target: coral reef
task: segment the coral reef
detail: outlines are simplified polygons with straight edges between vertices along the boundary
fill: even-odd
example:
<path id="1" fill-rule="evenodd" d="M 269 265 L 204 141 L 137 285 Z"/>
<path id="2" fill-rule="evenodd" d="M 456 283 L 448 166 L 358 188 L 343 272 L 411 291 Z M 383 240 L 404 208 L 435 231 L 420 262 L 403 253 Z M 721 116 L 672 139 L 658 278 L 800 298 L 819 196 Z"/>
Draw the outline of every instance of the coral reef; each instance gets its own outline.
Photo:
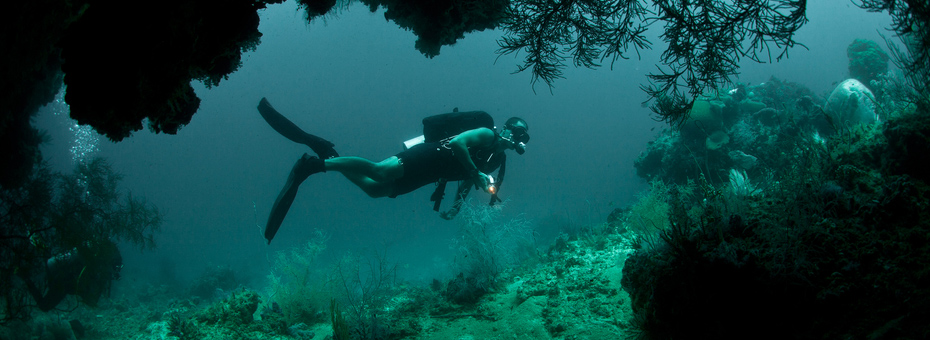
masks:
<path id="1" fill-rule="evenodd" d="M 253 291 L 243 290 L 234 293 L 228 298 L 213 305 L 209 308 L 197 314 L 196 319 L 201 322 L 208 324 L 228 325 L 230 327 L 251 324 L 254 320 L 253 316 L 258 309 L 260 301 L 259 295 Z"/>
<path id="2" fill-rule="evenodd" d="M 847 47 L 847 54 L 849 61 L 849 75 L 863 84 L 870 87 L 871 82 L 878 79 L 879 75 L 888 72 L 888 68 L 889 56 L 880 48 L 876 42 L 864 39 L 856 39 Z"/>
<path id="3" fill-rule="evenodd" d="M 189 290 L 191 296 L 208 300 L 212 300 L 218 297 L 224 297 L 225 293 L 233 290 L 241 284 L 237 279 L 234 271 L 229 266 L 208 266 L 200 276 L 191 283 Z"/>
<path id="4" fill-rule="evenodd" d="M 787 164 L 793 162 L 787 154 L 780 151 L 794 148 L 798 139 L 811 138 L 815 135 L 828 136 L 848 130 L 849 124 L 842 124 L 825 113 L 821 106 L 825 102 L 802 85 L 773 78 L 764 83 L 750 86 L 742 85 L 729 91 L 695 101 L 690 118 L 675 129 L 663 130 L 634 163 L 638 176 L 650 180 L 660 180 L 667 183 L 685 184 L 690 180 L 695 181 L 701 178 L 712 184 L 728 183 L 730 169 L 741 168 L 752 178 L 770 176 L 770 172 L 781 171 L 777 164 Z"/>
<path id="5" fill-rule="evenodd" d="M 514 283 L 516 298 L 519 304 L 541 303 L 540 315 L 549 336 L 556 338 L 570 338 L 586 335 L 592 338 L 610 338 L 619 336 L 632 326 L 629 322 L 631 313 L 628 295 L 619 288 L 620 264 L 631 250 L 629 240 L 620 234 L 609 232 L 598 237 L 606 242 L 602 250 L 594 250 L 591 243 L 582 239 L 567 242 L 565 248 Z M 596 320 L 595 324 L 588 324 L 585 320 Z"/>
<path id="6" fill-rule="evenodd" d="M 200 329 L 199 324 L 192 320 L 185 317 L 182 312 L 177 310 L 170 313 L 166 322 L 166 327 L 168 331 L 167 335 L 176 337 L 180 340 L 193 340 L 202 338 L 204 335 Z"/>
<path id="7" fill-rule="evenodd" d="M 916 106 L 889 105 L 888 120 L 869 124 L 839 124 L 819 109 L 816 98 L 774 80 L 763 85 L 746 87 L 747 98 L 767 104 L 775 112 L 740 110 L 736 124 L 725 125 L 734 138 L 721 149 L 731 149 L 731 161 L 716 161 L 708 153 L 683 153 L 682 149 L 695 150 L 675 131 L 662 133 L 636 164 L 642 176 L 664 184 L 654 184 L 649 197 L 661 197 L 661 203 L 653 202 L 649 206 L 669 206 L 652 212 L 666 214 L 667 223 L 648 229 L 634 225 L 637 210 L 634 206 L 627 219 L 641 244 L 624 264 L 622 284 L 631 297 L 635 326 L 646 340 L 690 337 L 725 338 L 741 337 L 763 331 L 768 338 L 920 338 L 930 331 L 922 321 L 930 308 L 930 291 L 923 288 L 930 261 L 927 245 L 930 228 L 924 207 L 930 203 L 930 193 L 925 174 L 914 161 L 914 153 L 926 149 L 930 114 Z M 904 101 L 907 94 L 897 91 L 878 91 L 877 103 Z M 697 171 L 689 173 L 671 172 L 666 168 L 692 163 Z M 756 157 L 756 165 L 749 169 L 736 163 L 743 155 Z M 886 87 L 888 82 L 872 82 Z"/>
<path id="8" fill-rule="evenodd" d="M 151 338 L 176 339 L 281 339 L 289 335 L 288 327 L 282 325 L 281 320 L 268 311 L 263 311 L 258 319 L 256 314 L 262 302 L 259 294 L 250 290 L 242 289 L 231 294 L 228 298 L 222 299 L 208 305 L 199 307 L 194 305 L 174 304 L 155 321 L 147 324 L 146 328 Z"/>

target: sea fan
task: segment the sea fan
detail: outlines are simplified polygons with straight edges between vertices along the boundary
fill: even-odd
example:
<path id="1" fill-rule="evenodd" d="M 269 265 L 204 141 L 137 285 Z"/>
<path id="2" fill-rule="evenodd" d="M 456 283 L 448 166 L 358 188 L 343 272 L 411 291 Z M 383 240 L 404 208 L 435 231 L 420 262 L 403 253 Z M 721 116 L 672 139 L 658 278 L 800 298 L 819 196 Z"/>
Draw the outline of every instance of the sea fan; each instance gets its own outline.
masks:
<path id="1" fill-rule="evenodd" d="M 744 170 L 731 169 L 729 172 L 730 192 L 733 197 L 748 197 L 757 195 L 761 193 L 761 189 L 756 188 L 750 181 Z"/>

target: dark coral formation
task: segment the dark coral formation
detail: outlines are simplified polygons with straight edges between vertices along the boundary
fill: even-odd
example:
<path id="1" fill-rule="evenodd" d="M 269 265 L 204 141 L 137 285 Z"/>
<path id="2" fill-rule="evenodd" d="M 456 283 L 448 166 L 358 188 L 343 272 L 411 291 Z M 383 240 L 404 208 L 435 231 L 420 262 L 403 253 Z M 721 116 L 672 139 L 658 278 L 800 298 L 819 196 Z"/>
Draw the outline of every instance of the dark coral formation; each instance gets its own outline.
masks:
<path id="1" fill-rule="evenodd" d="M 142 121 L 147 118 L 150 128 L 156 132 L 176 133 L 180 127 L 188 123 L 199 106 L 199 101 L 190 85 L 191 80 L 202 81 L 209 86 L 214 86 L 240 66 L 241 52 L 256 48 L 259 42 L 257 10 L 270 3 L 279 3 L 284 0 L 250 1 L 192 0 L 141 4 L 112 1 L 68 1 L 44 0 L 40 1 L 18 1 L 4 6 L 2 26 L 4 34 L 0 43 L 9 53 L 3 53 L 0 87 L 0 138 L 3 142 L 1 185 L 12 188 L 21 184 L 36 165 L 41 136 L 30 124 L 30 119 L 41 106 L 51 101 L 64 82 L 68 87 L 66 101 L 70 104 L 72 117 L 82 124 L 88 124 L 112 140 L 118 141 L 143 128 Z"/>
<path id="2" fill-rule="evenodd" d="M 64 81 L 68 88 L 66 99 L 71 107 L 71 116 L 82 124 L 89 124 L 112 140 L 118 141 L 141 129 L 143 119 L 148 119 L 149 126 L 154 132 L 176 133 L 180 127 L 188 123 L 199 106 L 199 101 L 190 85 L 191 80 L 202 81 L 209 86 L 214 86 L 241 66 L 241 53 L 257 47 L 261 35 L 258 31 L 259 18 L 256 10 L 276 1 L 240 1 L 192 1 L 160 3 L 142 8 L 130 15 L 121 3 L 93 3 L 69 28 L 61 42 L 65 76 Z"/>
<path id="3" fill-rule="evenodd" d="M 884 171 L 892 175 L 907 175 L 924 182 L 930 183 L 930 174 L 927 170 L 925 160 L 926 155 L 930 155 L 930 119 L 925 115 L 908 115 L 895 120 L 892 124 L 888 124 L 884 129 L 884 135 L 887 139 L 888 146 L 882 159 Z"/>
<path id="4" fill-rule="evenodd" d="M 79 13 L 80 6 L 57 0 L 38 0 L 34 1 L 16 1 L 5 4 L 0 19 L 0 44 L 5 52 L 0 54 L 0 126 L 0 165 L 0 186 L 8 188 L 22 184 L 39 161 L 38 146 L 42 139 L 40 133 L 30 125 L 30 119 L 39 108 L 52 100 L 61 87 L 60 60 L 60 48 L 55 44 L 66 28 L 70 19 Z"/>
<path id="5" fill-rule="evenodd" d="M 385 18 L 394 22 L 401 27 L 412 31 L 418 37 L 415 45 L 416 49 L 431 59 L 439 54 L 442 45 L 452 45 L 466 33 L 496 28 L 505 15 L 509 4 L 509 0 L 466 0 L 462 1 L 444 0 L 362 0 L 373 12 L 380 6 L 385 8 Z"/>
<path id="6" fill-rule="evenodd" d="M 312 19 L 326 14 L 336 6 L 338 0 L 297 0 L 299 6 L 304 9 L 308 20 L 312 20 Z"/>

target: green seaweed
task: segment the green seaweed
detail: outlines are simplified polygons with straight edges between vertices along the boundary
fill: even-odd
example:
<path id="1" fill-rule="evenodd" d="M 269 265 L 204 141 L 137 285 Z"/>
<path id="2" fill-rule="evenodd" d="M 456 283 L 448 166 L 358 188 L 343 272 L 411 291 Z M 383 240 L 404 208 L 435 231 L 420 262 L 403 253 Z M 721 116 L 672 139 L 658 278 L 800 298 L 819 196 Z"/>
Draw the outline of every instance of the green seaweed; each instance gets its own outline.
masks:
<path id="1" fill-rule="evenodd" d="M 339 309 L 335 299 L 331 300 L 330 308 L 331 320 L 333 332 L 333 340 L 350 340 L 349 328 L 344 317 Z"/>

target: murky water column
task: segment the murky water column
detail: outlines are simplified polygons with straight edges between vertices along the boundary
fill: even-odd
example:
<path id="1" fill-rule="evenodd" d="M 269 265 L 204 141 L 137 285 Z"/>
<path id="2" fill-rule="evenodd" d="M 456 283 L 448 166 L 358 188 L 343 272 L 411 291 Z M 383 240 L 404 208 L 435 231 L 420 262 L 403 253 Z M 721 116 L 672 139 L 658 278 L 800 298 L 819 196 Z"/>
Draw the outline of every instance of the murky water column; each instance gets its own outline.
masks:
<path id="1" fill-rule="evenodd" d="M 53 114 L 56 116 L 60 116 L 67 121 L 69 131 L 71 132 L 70 149 L 71 157 L 73 165 L 82 164 L 93 157 L 94 154 L 99 151 L 98 147 L 99 143 L 99 135 L 88 125 L 79 125 L 76 120 L 70 118 L 70 109 L 64 98 L 66 91 L 66 87 L 62 86 L 61 90 L 57 94 L 53 102 L 49 104 Z"/>

